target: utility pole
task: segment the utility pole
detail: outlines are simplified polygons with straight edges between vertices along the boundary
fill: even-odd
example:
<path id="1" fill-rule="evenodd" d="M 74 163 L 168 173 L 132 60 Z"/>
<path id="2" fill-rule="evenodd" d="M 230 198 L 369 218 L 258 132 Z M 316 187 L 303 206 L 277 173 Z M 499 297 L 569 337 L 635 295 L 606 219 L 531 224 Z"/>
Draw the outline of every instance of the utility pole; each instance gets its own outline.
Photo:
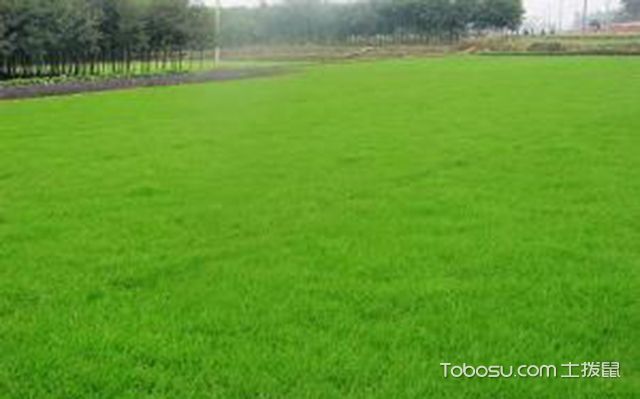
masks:
<path id="1" fill-rule="evenodd" d="M 564 0 L 558 0 L 558 32 L 559 32 L 563 31 L 564 25 Z"/>
<path id="2" fill-rule="evenodd" d="M 214 65 L 217 66 L 220 64 L 221 58 L 220 44 L 221 42 L 220 38 L 221 28 L 221 0 L 216 0 L 215 7 L 215 38 L 214 61 Z"/>
<path id="3" fill-rule="evenodd" d="M 584 0 L 583 4 L 582 27 L 583 33 L 586 33 L 587 31 L 588 25 L 588 0 Z"/>

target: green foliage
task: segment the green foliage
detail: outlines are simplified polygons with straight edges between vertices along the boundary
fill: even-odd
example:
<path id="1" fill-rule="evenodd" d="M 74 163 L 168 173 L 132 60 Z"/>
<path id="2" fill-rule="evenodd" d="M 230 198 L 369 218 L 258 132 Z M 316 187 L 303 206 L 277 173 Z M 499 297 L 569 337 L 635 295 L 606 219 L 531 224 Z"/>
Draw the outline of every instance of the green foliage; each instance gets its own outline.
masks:
<path id="1" fill-rule="evenodd" d="M 558 41 L 537 41 L 532 43 L 527 47 L 527 51 L 531 52 L 548 53 L 558 53 L 567 52 L 567 48 L 562 42 Z"/>
<path id="2" fill-rule="evenodd" d="M 180 61 L 186 49 L 195 48 L 202 50 L 213 45 L 213 32 L 215 28 L 212 21 L 210 9 L 190 5 L 187 0 L 67 0 L 61 1 L 39 0 L 0 0 L 0 78 L 13 78 L 18 77 L 95 74 L 99 68 L 110 62 L 113 71 L 128 72 L 133 61 L 162 58 L 163 64 L 167 64 L 169 56 Z"/>
<path id="3" fill-rule="evenodd" d="M 448 58 L 328 65 L 280 78 L 116 92 L 0 104 L 0 394 L 3 398 L 244 399 L 412 399 L 511 398 L 632 399 L 640 392 L 638 337 L 640 277 L 640 95 L 640 58 Z M 480 364 L 557 364 L 588 361 L 620 361 L 622 379 L 443 379 L 440 362 Z"/>
<path id="4" fill-rule="evenodd" d="M 205 50 L 221 43 L 227 46 L 269 43 L 325 43 L 367 39 L 386 40 L 425 40 L 454 41 L 471 32 L 490 30 L 515 30 L 520 24 L 523 12 L 520 0 L 375 0 L 352 3 L 315 0 L 289 0 L 269 6 L 229 8 L 223 11 L 222 37 L 216 38 L 215 15 L 211 8 L 182 0 L 0 0 L 0 79 L 18 77 L 95 74 L 108 62 L 113 72 L 126 73 L 134 61 L 155 61 L 164 65 L 172 63 L 180 65 L 185 50 Z"/>
<path id="5" fill-rule="evenodd" d="M 624 10 L 628 16 L 635 19 L 640 18 L 640 0 L 622 0 Z"/>
<path id="6" fill-rule="evenodd" d="M 476 26 L 483 29 L 491 28 L 516 29 L 520 26 L 521 20 L 524 13 L 524 9 L 521 1 L 503 0 L 484 0 L 479 3 L 474 13 Z"/>
<path id="7" fill-rule="evenodd" d="M 271 42 L 320 42 L 343 41 L 356 37 L 397 36 L 408 35 L 419 36 L 426 39 L 433 38 L 444 38 L 454 40 L 471 31 L 486 30 L 513 30 L 519 27 L 522 19 L 523 9 L 521 0 L 387 0 L 344 4 L 317 0 L 289 0 L 284 3 L 258 9 L 241 7 L 225 10 L 225 21 L 222 41 L 227 44 L 237 44 Z"/>

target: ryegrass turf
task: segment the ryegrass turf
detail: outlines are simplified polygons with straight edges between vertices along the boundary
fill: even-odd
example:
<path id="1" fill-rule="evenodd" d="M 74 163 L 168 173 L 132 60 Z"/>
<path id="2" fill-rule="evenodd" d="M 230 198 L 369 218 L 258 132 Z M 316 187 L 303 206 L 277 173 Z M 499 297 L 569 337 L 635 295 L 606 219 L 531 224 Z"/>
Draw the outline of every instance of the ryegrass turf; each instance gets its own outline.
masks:
<path id="1" fill-rule="evenodd" d="M 639 308 L 640 274 L 640 60 L 628 58 L 512 59 L 446 58 L 322 66 L 284 77 L 0 103 L 0 397 L 12 398 L 634 398 L 640 391 Z M 440 362 L 483 364 L 556 364 L 587 361 L 620 361 L 621 379 L 444 379 Z"/>

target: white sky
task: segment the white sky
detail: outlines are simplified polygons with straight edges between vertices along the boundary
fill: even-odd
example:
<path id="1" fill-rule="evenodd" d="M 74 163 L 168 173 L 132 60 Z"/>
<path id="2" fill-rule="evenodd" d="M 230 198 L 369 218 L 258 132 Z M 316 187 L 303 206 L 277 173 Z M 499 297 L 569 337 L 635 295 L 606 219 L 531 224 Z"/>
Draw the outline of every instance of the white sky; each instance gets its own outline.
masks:
<path id="1" fill-rule="evenodd" d="M 561 15 L 563 22 L 563 26 L 570 26 L 573 21 L 575 13 L 582 10 L 583 0 L 523 0 L 527 13 L 527 18 L 542 22 L 548 22 L 556 25 Z M 605 10 L 608 6 L 612 9 L 619 6 L 619 0 L 588 0 L 590 12 L 601 10 Z M 223 6 L 244 5 L 255 5 L 259 4 L 259 0 L 221 0 Z M 207 3 L 213 5 L 216 0 L 203 0 Z M 267 3 L 277 2 L 279 0 L 267 0 Z M 350 1 L 348 0 L 334 0 L 337 1 Z"/>
<path id="2" fill-rule="evenodd" d="M 548 22 L 555 24 L 562 18 L 564 28 L 570 26 L 573 21 L 576 12 L 582 12 L 584 0 L 524 0 L 524 4 L 527 12 L 527 18 Z M 617 8 L 620 4 L 620 0 L 588 0 L 588 5 L 589 13 Z"/>

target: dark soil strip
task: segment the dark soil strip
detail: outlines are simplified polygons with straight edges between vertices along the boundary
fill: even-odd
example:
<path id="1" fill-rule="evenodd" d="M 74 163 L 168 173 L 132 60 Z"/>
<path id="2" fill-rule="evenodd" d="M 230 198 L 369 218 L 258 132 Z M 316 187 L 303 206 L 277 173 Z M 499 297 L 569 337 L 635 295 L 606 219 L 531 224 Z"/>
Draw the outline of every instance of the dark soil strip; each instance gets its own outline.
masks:
<path id="1" fill-rule="evenodd" d="M 66 95 L 78 93 L 128 89 L 140 87 L 165 86 L 199 83 L 214 81 L 223 81 L 273 76 L 290 72 L 291 68 L 277 67 L 262 67 L 260 68 L 247 68 L 209 71 L 205 72 L 146 76 L 142 76 L 127 78 L 117 78 L 92 81 L 72 81 L 48 85 L 33 85 L 10 87 L 0 87 L 0 100 Z"/>

